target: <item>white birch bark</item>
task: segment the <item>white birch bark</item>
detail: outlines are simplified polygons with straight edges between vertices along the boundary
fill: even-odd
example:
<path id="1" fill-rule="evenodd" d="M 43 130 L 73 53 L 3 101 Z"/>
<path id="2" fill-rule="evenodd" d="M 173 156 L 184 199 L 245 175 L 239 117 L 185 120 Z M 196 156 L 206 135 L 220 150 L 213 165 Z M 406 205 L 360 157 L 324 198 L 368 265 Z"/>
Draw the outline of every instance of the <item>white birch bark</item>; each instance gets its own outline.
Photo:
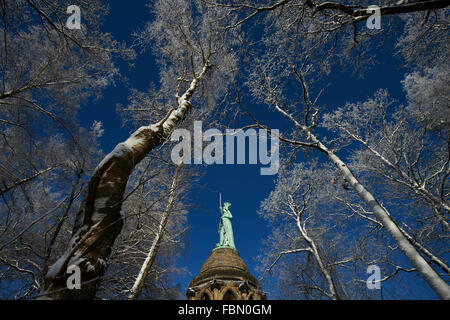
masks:
<path id="1" fill-rule="evenodd" d="M 430 262 L 434 262 L 437 265 L 444 271 L 450 275 L 450 267 L 443 261 L 438 257 L 431 252 L 420 243 L 413 238 L 403 227 L 399 227 L 399 229 L 404 235 L 416 248 L 418 250 L 429 259 Z M 356 214 L 362 218 L 381 227 L 384 227 L 380 222 L 375 219 L 368 216 L 367 213 L 371 212 L 364 212 L 364 214 L 358 210 L 352 207 L 352 205 L 343 199 L 338 197 L 334 197 L 338 200 L 342 202 L 351 210 Z"/>
<path id="2" fill-rule="evenodd" d="M 425 260 L 419 253 L 412 244 L 402 232 L 385 208 L 381 206 L 372 194 L 360 183 L 341 159 L 319 142 L 320 148 L 328 157 L 340 170 L 343 174 L 344 178 L 355 191 L 368 205 L 386 230 L 392 237 L 409 260 L 424 279 L 441 299 L 450 300 L 450 287 Z"/>
<path id="3" fill-rule="evenodd" d="M 329 292 L 328 295 L 330 299 L 335 300 L 340 299 L 337 293 L 330 273 L 323 263 L 322 259 L 319 252 L 314 240 L 307 235 L 306 229 L 302 225 L 300 220 L 298 217 L 297 222 L 297 226 L 302 236 L 306 241 L 308 245 L 311 250 L 310 251 L 313 255 L 322 273 L 326 280 Z"/>
<path id="4" fill-rule="evenodd" d="M 151 247 L 142 265 L 139 273 L 131 290 L 131 292 L 128 298 L 132 300 L 137 300 L 141 292 L 146 279 L 151 268 L 156 258 L 164 233 L 166 226 L 173 209 L 175 203 L 176 197 L 176 189 L 178 185 L 179 179 L 179 173 L 181 169 L 181 165 L 176 168 L 176 170 L 170 190 L 170 194 L 166 208 L 161 219 L 154 239 Z"/>
<path id="5" fill-rule="evenodd" d="M 394 177 L 388 177 L 393 181 L 398 183 L 404 185 L 423 197 L 427 201 L 434 204 L 436 216 L 449 232 L 450 228 L 449 224 L 439 212 L 439 208 L 442 208 L 450 213 L 450 205 L 445 200 L 435 196 L 431 191 L 426 188 L 427 182 L 435 176 L 447 171 L 448 173 L 448 161 L 437 171 L 423 179 L 422 183 L 417 182 L 403 170 L 398 164 L 394 164 L 381 154 L 374 148 L 369 145 L 369 143 L 345 128 L 341 128 L 352 138 L 363 145 L 373 155 L 386 165 L 394 170 L 405 180 L 403 181 Z M 406 161 L 409 167 L 413 166 Z M 404 159 L 407 160 L 406 155 L 403 155 Z"/>
<path id="6" fill-rule="evenodd" d="M 347 166 L 339 157 L 330 150 L 312 133 L 308 127 L 301 124 L 290 114 L 278 105 L 274 103 L 275 109 L 286 117 L 300 130 L 307 136 L 308 140 L 312 142 L 314 146 L 328 157 L 342 173 L 344 179 L 364 201 L 370 208 L 376 217 L 398 245 L 401 250 L 423 278 L 433 290 L 441 299 L 450 300 L 450 287 L 420 254 L 413 245 L 403 233 L 387 211 L 364 186 L 360 183 Z"/>
<path id="7" fill-rule="evenodd" d="M 52 299 L 90 299 L 94 298 L 99 283 L 106 269 L 106 261 L 116 238 L 120 232 L 123 224 L 120 213 L 124 192 L 130 175 L 133 169 L 151 150 L 160 145 L 168 138 L 177 125 L 181 122 L 192 107 L 190 100 L 198 86 L 200 80 L 204 77 L 210 66 L 208 60 L 198 75 L 192 79 L 189 87 L 178 100 L 178 108 L 169 112 L 166 117 L 156 124 L 141 127 L 137 130 L 124 142 L 118 144 L 113 151 L 104 158 L 95 170 L 89 182 L 80 211 L 77 216 L 69 246 L 65 253 L 50 267 L 45 277 L 43 288 L 39 296 Z M 80 266 L 82 286 L 80 290 L 67 290 L 66 283 L 68 277 L 66 273 L 67 268 L 72 265 Z"/>
<path id="8" fill-rule="evenodd" d="M 399 227 L 400 230 L 409 241 L 421 252 L 427 257 L 428 257 L 430 261 L 435 263 L 437 265 L 444 271 L 450 275 L 450 267 L 443 261 L 432 253 L 421 244 L 415 240 L 412 236 L 407 233 L 403 228 Z"/>

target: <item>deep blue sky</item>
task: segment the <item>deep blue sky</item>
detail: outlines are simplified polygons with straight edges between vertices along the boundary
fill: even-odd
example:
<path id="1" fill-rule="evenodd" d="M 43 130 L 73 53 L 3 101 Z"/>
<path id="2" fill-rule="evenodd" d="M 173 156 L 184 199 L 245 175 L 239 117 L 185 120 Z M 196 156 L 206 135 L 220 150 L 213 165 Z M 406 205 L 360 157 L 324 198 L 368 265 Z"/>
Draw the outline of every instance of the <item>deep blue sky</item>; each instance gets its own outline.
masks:
<path id="1" fill-rule="evenodd" d="M 191 228 L 189 234 L 189 247 L 186 255 L 178 265 L 187 267 L 191 274 L 187 274 L 181 281 L 184 291 L 189 282 L 199 271 L 203 263 L 218 240 L 219 206 L 219 192 L 221 192 L 223 201 L 232 202 L 230 209 L 234 217 L 233 224 L 236 246 L 241 256 L 253 272 L 255 265 L 254 259 L 262 239 L 269 234 L 263 220 L 259 219 L 256 213 L 260 203 L 269 193 L 273 185 L 274 176 L 259 176 L 260 165 L 217 165 L 208 167 L 199 183 L 200 187 L 193 190 L 191 194 L 195 209 L 189 213 L 188 219 Z M 105 132 L 100 141 L 104 153 L 110 152 L 116 144 L 126 139 L 131 132 L 129 128 L 122 128 L 120 117 L 116 113 L 115 104 L 127 105 L 127 99 L 130 89 L 120 84 L 106 90 L 101 100 L 81 109 L 80 120 L 85 126 L 90 126 L 94 120 L 102 121 Z M 110 13 L 107 17 L 102 29 L 111 33 L 118 41 L 125 41 L 130 44 L 133 40 L 130 36 L 132 32 L 143 27 L 145 21 L 149 21 L 150 15 L 143 1 L 124 2 L 124 1 L 110 1 Z M 146 53 L 139 55 L 131 71 L 123 64 L 122 73 L 129 78 L 130 87 L 145 90 L 151 82 L 158 83 L 158 70 L 149 49 Z"/>
<path id="2" fill-rule="evenodd" d="M 190 246 L 185 257 L 178 265 L 187 267 L 191 273 L 180 279 L 184 291 L 189 282 L 199 271 L 203 263 L 218 240 L 217 232 L 219 219 L 218 196 L 220 191 L 224 201 L 232 202 L 231 211 L 234 217 L 233 224 L 236 246 L 241 256 L 255 275 L 256 263 L 254 259 L 263 241 L 271 231 L 267 229 L 265 222 L 257 216 L 260 202 L 266 198 L 273 187 L 273 181 L 276 176 L 259 176 L 260 165 L 214 165 L 206 168 L 200 184 L 204 187 L 194 189 L 191 196 L 196 208 L 190 212 L 188 218 L 191 229 L 189 234 Z M 364 80 L 336 70 L 330 80 L 331 85 L 323 96 L 321 103 L 330 107 L 342 106 L 346 101 L 361 101 L 372 95 L 379 88 L 387 88 L 394 97 L 402 97 L 400 82 L 404 72 L 391 57 L 387 55 L 376 68 L 366 74 Z M 116 87 L 107 89 L 101 100 L 81 109 L 80 120 L 85 126 L 90 126 L 94 120 L 102 121 L 105 131 L 100 143 L 105 154 L 110 152 L 116 144 L 127 139 L 131 129 L 121 127 L 121 121 L 116 112 L 115 104 L 126 105 L 130 89 L 119 83 Z M 133 31 L 143 27 L 144 22 L 149 20 L 150 15 L 145 5 L 146 1 L 115 1 L 110 1 L 110 11 L 101 30 L 109 32 L 118 40 L 131 44 L 132 40 L 131 35 Z M 130 79 L 130 86 L 144 91 L 152 81 L 158 83 L 158 72 L 154 60 L 149 51 L 135 60 L 136 67 L 130 71 L 124 65 L 121 72 Z"/>

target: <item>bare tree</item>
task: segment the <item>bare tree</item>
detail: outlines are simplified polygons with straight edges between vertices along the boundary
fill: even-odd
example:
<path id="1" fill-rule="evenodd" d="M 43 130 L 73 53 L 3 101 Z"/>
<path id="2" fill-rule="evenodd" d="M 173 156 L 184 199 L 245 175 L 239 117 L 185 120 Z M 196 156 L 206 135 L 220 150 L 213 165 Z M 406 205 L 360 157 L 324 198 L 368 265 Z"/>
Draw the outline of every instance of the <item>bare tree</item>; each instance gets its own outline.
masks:
<path id="1" fill-rule="evenodd" d="M 177 188 L 179 183 L 181 166 L 178 166 L 176 169 L 171 186 L 169 192 L 169 197 L 166 208 L 161 218 L 154 238 L 151 247 L 139 272 L 138 276 L 137 276 L 130 293 L 129 299 L 137 300 L 141 292 L 146 279 L 151 268 L 154 262 L 161 244 L 165 231 L 166 226 L 168 222 L 174 207 L 176 199 L 176 194 Z"/>
<path id="2" fill-rule="evenodd" d="M 357 57 L 364 55 L 362 40 L 369 39 L 379 31 L 358 30 L 356 24 L 366 19 L 368 14 L 367 9 L 359 4 L 325 3 L 315 3 L 311 1 L 275 1 L 266 6 L 249 3 L 209 3 L 213 6 L 220 6 L 228 8 L 231 14 L 238 14 L 241 18 L 237 24 L 228 26 L 233 28 L 246 22 L 260 13 L 267 12 L 266 20 L 260 20 L 267 28 L 260 41 L 256 41 L 253 50 L 258 53 L 250 54 L 248 73 L 246 77 L 248 86 L 257 102 L 267 105 L 291 123 L 292 129 L 290 137 L 282 133 L 283 141 L 298 147 L 317 150 L 337 167 L 344 182 L 345 188 L 352 189 L 360 196 L 383 227 L 393 238 L 415 268 L 441 298 L 449 299 L 450 287 L 431 267 L 401 230 L 392 216 L 350 169 L 345 161 L 336 154 L 337 141 L 333 141 L 328 147 L 328 138 L 322 138 L 317 129 L 319 113 L 324 110 L 317 105 L 324 88 L 313 98 L 310 85 L 319 79 L 321 74 L 330 72 L 333 64 L 340 61 L 364 70 L 360 64 L 356 64 L 351 60 L 358 61 L 352 53 L 355 48 Z M 380 4 L 382 15 L 390 15 L 427 10 L 441 10 L 449 4 L 441 1 L 420 1 L 420 3 L 398 3 L 394 6 Z M 270 124 L 261 123 L 259 115 L 251 114 L 238 98 L 237 102 L 257 126 L 269 130 Z M 425 41 L 421 44 L 434 52 L 441 50 L 445 51 L 445 47 L 437 45 L 438 49 L 434 48 L 433 41 Z M 422 28 L 439 38 L 446 28 Z M 429 14 L 426 13 L 425 25 L 429 22 Z M 436 19 L 442 16 L 435 14 Z M 366 49 L 369 42 L 365 41 Z"/>
<path id="3" fill-rule="evenodd" d="M 192 99 L 203 84 L 208 88 L 208 82 L 215 85 L 204 92 L 207 97 L 214 96 L 214 88 L 221 92 L 226 84 L 216 87 L 213 70 L 220 70 L 219 76 L 223 78 L 224 70 L 220 68 L 227 65 L 233 60 L 230 46 L 215 16 L 210 16 L 208 12 L 202 12 L 202 5 L 195 6 L 198 13 L 195 19 L 191 13 L 191 4 L 186 1 L 177 1 L 176 5 L 163 1 L 154 4 L 155 21 L 145 29 L 144 34 L 156 42 L 155 48 L 162 56 L 162 88 L 169 91 L 174 98 L 165 106 L 167 111 L 161 120 L 151 125 L 143 126 L 137 130 L 124 142 L 120 144 L 100 162 L 89 181 L 82 205 L 78 214 L 71 240 L 67 250 L 48 271 L 42 295 L 56 299 L 82 298 L 87 299 L 94 296 L 101 277 L 105 271 L 106 261 L 116 238 L 122 229 L 123 222 L 120 214 L 124 192 L 130 175 L 135 166 L 152 150 L 164 143 L 176 126 L 181 123 L 193 106 Z M 66 289 L 67 267 L 75 264 L 80 267 L 83 284 L 82 289 L 75 292 Z M 175 102 L 175 108 L 168 108 Z"/>
<path id="4" fill-rule="evenodd" d="M 56 137 L 34 141 L 35 145 L 31 150 L 21 150 L 18 143 L 13 149 L 6 145 L 1 157 L 3 169 L 7 168 L 10 163 L 21 170 L 26 171 L 29 165 L 43 166 L 50 168 L 35 178 L 5 189 L 1 197 L 0 209 L 2 213 L 0 219 L 2 226 L 0 230 L 0 255 L 2 268 L 6 267 L 9 271 L 2 280 L 1 285 L 9 286 L 5 283 L 14 278 L 18 285 L 23 285 L 23 289 L 12 293 L 6 290 L 2 293 L 9 293 L 8 298 L 15 297 L 20 298 L 34 296 L 42 285 L 43 277 L 54 255 L 59 253 L 67 237 L 75 209 L 79 204 L 80 194 L 86 179 L 86 174 L 93 170 L 95 160 L 99 158 L 98 148 L 96 135 L 90 131 L 78 136 L 79 144 L 82 148 L 84 156 L 90 154 L 90 158 L 80 157 L 80 153 L 71 150 L 71 144 Z M 21 138 L 20 134 L 11 140 L 14 130 L 6 130 L 6 134 L 10 142 Z"/>
<path id="5" fill-rule="evenodd" d="M 311 185 L 307 180 L 308 176 L 314 172 L 314 178 L 318 176 L 315 170 L 307 171 L 303 166 L 299 166 L 288 173 L 287 175 L 296 178 L 291 179 L 287 178 L 284 171 L 279 179 L 275 192 L 271 193 L 270 198 L 266 200 L 262 206 L 263 210 L 263 214 L 269 215 L 272 219 L 278 215 L 286 215 L 291 224 L 295 225 L 297 236 L 292 236 L 291 243 L 287 249 L 282 249 L 272 263 L 268 266 L 267 271 L 270 271 L 275 265 L 284 255 L 302 253 L 312 256 L 319 271 L 325 280 L 326 285 L 324 287 L 311 284 L 309 289 L 314 288 L 329 298 L 335 300 L 339 298 L 331 273 L 323 258 L 322 252 L 320 252 L 315 237 L 325 232 L 324 227 L 321 231 L 319 227 L 314 229 L 314 238 L 310 233 L 311 217 L 308 213 L 313 198 L 321 195 L 317 194 L 318 189 Z M 279 247 L 278 243 L 272 247 Z"/>
<path id="6" fill-rule="evenodd" d="M 236 79 L 234 88 L 248 88 L 257 102 L 268 107 L 292 126 L 283 129 L 281 140 L 292 148 L 292 158 L 300 149 L 318 151 L 336 167 L 339 173 L 332 183 L 342 194 L 324 193 L 345 208 L 344 218 L 364 219 L 383 239 L 380 248 L 389 248 L 386 258 L 377 255 L 376 262 L 391 264 L 392 272 L 381 281 L 387 281 L 402 272 L 418 272 L 441 298 L 450 299 L 450 287 L 430 265 L 436 265 L 448 274 L 448 267 L 438 247 L 447 240 L 449 206 L 448 202 L 449 148 L 448 141 L 448 35 L 447 0 L 380 2 L 383 30 L 370 30 L 359 27 L 371 15 L 364 3 L 353 1 L 327 2 L 292 0 L 230 2 L 216 1 L 156 1 L 150 6 L 155 19 L 134 35 L 143 51 L 150 46 L 158 60 L 160 82 L 144 93 L 132 89 L 129 106 L 119 110 L 125 122 L 139 128 L 100 161 L 97 140 L 102 132 L 101 123 L 95 122 L 89 131 L 78 127 L 75 116 L 80 104 L 86 99 L 101 96 L 101 90 L 120 77 L 114 62 L 117 57 L 132 59 L 135 53 L 100 31 L 98 21 L 108 10 L 100 1 L 80 1 L 84 9 L 82 30 L 69 30 L 64 26 L 66 15 L 65 1 L 55 0 L 18 0 L 1 2 L 0 69 L 2 82 L 0 86 L 0 198 L 1 221 L 0 238 L 0 265 L 8 270 L 0 278 L 4 285 L 13 276 L 20 275 L 23 286 L 16 295 L 29 297 L 40 291 L 39 297 L 57 299 L 89 299 L 97 297 L 125 297 L 131 290 L 136 298 L 141 291 L 150 297 L 168 283 L 175 270 L 170 250 L 181 250 L 178 235 L 182 234 L 183 223 L 172 223 L 168 217 L 182 211 L 167 175 L 159 172 L 167 158 L 168 138 L 176 127 L 191 125 L 193 119 L 217 124 L 213 112 L 229 112 L 228 84 Z M 307 257 L 306 267 L 288 263 L 285 270 L 292 270 L 305 277 L 302 294 L 308 297 L 349 298 L 349 276 L 340 270 L 365 255 L 350 254 L 341 248 L 326 248 L 324 234 L 338 221 L 328 220 L 315 209 L 314 191 L 306 189 L 297 194 L 288 189 L 281 203 L 276 196 L 269 201 L 296 223 L 275 235 L 285 250 L 274 247 L 266 261 L 271 269 L 288 257 Z M 323 128 L 319 128 L 323 108 L 318 105 L 322 90 L 314 98 L 311 85 L 321 80 L 337 64 L 354 67 L 362 73 L 374 61 L 369 40 L 377 36 L 391 37 L 388 26 L 405 29 L 397 39 L 396 52 L 401 53 L 409 67 L 417 68 L 404 81 L 409 105 L 393 113 L 385 111 L 390 103 L 382 93 L 366 103 L 350 104 L 324 119 L 329 128 L 341 132 L 341 137 L 325 137 Z M 81 269 L 82 290 L 67 290 L 67 268 L 75 265 Z M 252 125 L 270 131 L 269 124 L 261 122 L 262 113 L 252 114 L 238 95 L 235 102 L 252 120 Z M 392 243 L 402 251 L 412 264 L 410 268 L 391 262 Z M 413 204 L 380 202 L 373 195 L 392 191 L 393 200 L 413 200 Z M 337 154 L 352 141 L 360 144 L 362 149 L 348 148 L 353 157 L 348 161 Z M 265 31 L 253 33 L 248 21 L 256 18 Z M 131 208 L 130 201 L 138 192 L 141 198 L 136 209 Z M 133 289 L 132 283 L 140 265 L 144 267 Z M 150 161 L 148 155 L 159 154 L 161 162 Z M 236 70 L 240 58 L 248 67 Z M 345 197 L 352 189 L 359 199 Z M 382 231 L 386 231 L 394 241 L 386 240 Z M 354 119 L 342 114 L 350 110 Z M 439 149 L 430 148 L 437 141 Z M 83 201 L 79 196 L 84 187 Z M 107 271 L 111 255 L 111 269 Z"/>
<path id="7" fill-rule="evenodd" d="M 302 116 L 298 117 L 294 112 L 298 112 L 296 108 L 297 102 L 289 106 L 286 96 L 289 92 L 282 92 L 282 78 L 289 74 L 286 70 L 283 77 L 276 76 L 278 69 L 283 63 L 277 64 L 270 56 L 265 64 L 261 64 L 253 69 L 249 84 L 254 96 L 262 100 L 288 120 L 292 125 L 295 131 L 295 138 L 290 143 L 295 145 L 314 149 L 319 151 L 327 157 L 339 170 L 348 187 L 353 189 L 365 202 L 386 231 L 390 234 L 413 265 L 438 296 L 444 299 L 449 298 L 450 288 L 447 284 L 420 254 L 399 228 L 396 222 L 387 210 L 361 182 L 356 177 L 345 162 L 332 149 L 327 147 L 313 131 L 317 125 L 317 118 L 320 109 L 317 105 L 318 96 L 313 99 L 302 71 L 293 66 L 288 69 L 296 78 L 303 93 L 303 99 L 304 107 Z M 267 129 L 267 125 L 261 124 L 252 114 L 252 117 L 260 127 Z"/>
<path id="8" fill-rule="evenodd" d="M 363 103 L 349 104 L 331 114 L 325 116 L 325 126 L 338 132 L 344 140 L 356 142 L 362 149 L 355 151 L 352 166 L 362 176 L 366 176 L 368 181 L 374 181 L 383 187 L 379 190 L 390 202 L 392 206 L 397 203 L 397 210 L 406 212 L 397 220 L 406 226 L 402 229 L 416 248 L 447 273 L 449 269 L 443 259 L 425 249 L 420 243 L 430 245 L 437 250 L 448 241 L 448 205 L 449 147 L 448 129 L 441 129 L 447 127 L 445 118 L 437 118 L 439 106 L 439 94 L 429 101 L 428 107 L 432 112 L 423 105 L 418 105 L 412 96 L 408 100 L 412 103 L 405 107 L 395 106 L 385 90 L 381 90 L 371 99 Z M 436 90 L 428 80 L 426 89 L 418 89 L 423 92 Z M 407 208 L 407 203 L 412 201 L 417 209 Z M 413 237 L 407 233 L 412 231 Z"/>
<path id="9" fill-rule="evenodd" d="M 60 250 L 68 236 L 74 210 L 79 204 L 79 196 L 88 176 L 92 172 L 100 158 L 98 139 L 102 134 L 101 122 L 97 122 L 89 129 L 82 128 L 76 118 L 80 104 L 91 98 L 99 98 L 103 89 L 112 84 L 120 77 L 115 64 L 117 58 L 133 59 L 134 51 L 115 41 L 110 35 L 100 31 L 100 20 L 106 13 L 106 8 L 98 1 L 83 1 L 78 3 L 83 7 L 82 30 L 70 30 L 66 28 L 67 6 L 66 1 L 7 1 L 1 1 L 0 10 L 0 150 L 0 206 L 2 227 L 0 233 L 0 253 L 2 269 L 6 268 L 8 277 L 2 277 L 2 285 L 14 277 L 22 288 L 13 293 L 6 290 L 11 297 L 32 297 L 41 289 L 44 276 L 55 255 L 61 254 Z"/>
<path id="10" fill-rule="evenodd" d="M 402 1 L 380 1 L 376 3 L 382 20 L 380 29 L 369 29 L 364 25 L 374 11 L 369 9 L 370 1 L 321 1 L 301 0 L 247 1 L 223 1 L 203 0 L 211 7 L 227 8 L 229 13 L 238 17 L 236 24 L 230 24 L 228 28 L 242 27 L 246 30 L 252 30 L 252 25 L 258 27 L 262 25 L 266 26 L 266 34 L 273 35 L 265 39 L 265 49 L 284 52 L 291 60 L 298 56 L 299 50 L 303 53 L 311 69 L 328 74 L 336 63 L 341 68 L 348 68 L 362 74 L 377 62 L 374 52 L 375 40 L 381 46 L 387 38 L 397 43 L 397 52 L 404 56 L 410 66 L 421 68 L 432 67 L 438 61 L 443 64 L 448 58 L 448 44 L 446 40 L 448 32 L 448 15 L 446 9 L 449 4 L 444 0 Z M 309 81 L 316 81 L 315 77 Z"/>
<path id="11" fill-rule="evenodd" d="M 419 125 L 409 117 L 408 109 L 398 108 L 397 112 L 393 111 L 392 101 L 390 101 L 387 92 L 382 90 L 378 92 L 374 98 L 363 103 L 349 104 L 343 108 L 337 109 L 327 120 L 327 126 L 338 131 L 344 139 L 350 139 L 361 145 L 367 151 L 358 155 L 360 164 L 365 163 L 359 171 L 364 172 L 376 172 L 387 181 L 398 186 L 409 188 L 409 199 L 417 196 L 430 206 L 436 219 L 446 230 L 450 231 L 447 217 L 450 212 L 450 208 L 448 196 L 448 177 L 450 173 L 449 162 L 450 158 L 448 130 L 438 133 L 431 131 L 426 123 Z M 394 119 L 390 122 L 389 117 L 393 114 Z"/>
<path id="12" fill-rule="evenodd" d="M 122 214 L 124 221 L 124 227 L 115 242 L 108 263 L 108 269 L 103 277 L 96 294 L 96 298 L 105 299 L 127 299 L 139 273 L 154 243 L 159 239 L 158 249 L 152 251 L 153 260 L 145 278 L 141 278 L 141 291 L 138 299 L 179 299 L 182 295 L 182 291 L 174 277 L 186 271 L 176 265 L 177 259 L 183 252 L 185 245 L 185 234 L 187 230 L 188 190 L 195 179 L 188 171 L 184 170 L 178 173 L 176 189 L 172 189 L 176 170 L 175 165 L 169 164 L 158 156 L 145 158 L 135 169 L 128 183 L 122 208 Z M 173 199 L 169 217 L 167 215 L 167 205 L 170 199 Z M 159 232 L 159 228 L 166 218 L 163 230 Z"/>
<path id="13" fill-rule="evenodd" d="M 274 291 L 283 299 L 366 299 L 373 298 L 375 293 L 367 289 L 364 276 L 368 265 L 376 264 L 388 272 L 394 264 L 393 260 L 394 250 L 385 250 L 390 245 L 380 232 L 382 230 L 378 224 L 374 226 L 363 222 L 365 220 L 359 215 L 354 214 L 339 199 L 343 198 L 356 203 L 358 199 L 353 199 L 346 189 L 342 188 L 341 182 L 330 183 L 330 177 L 336 176 L 336 170 L 331 167 L 320 165 L 314 162 L 310 164 L 296 163 L 289 161 L 282 166 L 274 189 L 262 203 L 260 213 L 269 223 L 273 231 L 260 255 L 262 278 L 269 286 L 274 285 Z M 355 225 L 359 226 L 355 231 Z"/>

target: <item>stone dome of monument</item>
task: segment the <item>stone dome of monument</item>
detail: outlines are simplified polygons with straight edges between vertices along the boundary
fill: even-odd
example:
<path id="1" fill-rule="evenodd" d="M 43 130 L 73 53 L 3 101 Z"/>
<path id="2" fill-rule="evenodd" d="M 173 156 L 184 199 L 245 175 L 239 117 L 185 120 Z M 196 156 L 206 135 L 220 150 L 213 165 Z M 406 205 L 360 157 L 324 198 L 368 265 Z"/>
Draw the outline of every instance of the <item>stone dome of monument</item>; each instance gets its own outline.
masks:
<path id="1" fill-rule="evenodd" d="M 194 287 L 215 279 L 218 280 L 223 280 L 246 281 L 255 287 L 260 287 L 259 282 L 255 277 L 250 274 L 247 266 L 240 256 L 237 250 L 232 248 L 218 248 L 211 251 L 210 255 L 204 263 L 198 275 L 190 282 L 189 287 Z"/>

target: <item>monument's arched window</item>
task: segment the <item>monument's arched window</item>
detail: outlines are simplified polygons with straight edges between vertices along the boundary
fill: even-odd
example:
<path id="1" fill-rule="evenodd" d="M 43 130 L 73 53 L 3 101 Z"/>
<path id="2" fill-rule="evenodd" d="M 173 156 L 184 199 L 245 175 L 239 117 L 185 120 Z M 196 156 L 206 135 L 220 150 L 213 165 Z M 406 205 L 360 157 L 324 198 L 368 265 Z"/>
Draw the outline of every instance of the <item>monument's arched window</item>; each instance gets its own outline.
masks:
<path id="1" fill-rule="evenodd" d="M 235 296 L 231 290 L 229 290 L 224 294 L 223 299 L 224 300 L 237 300 Z"/>
<path id="2" fill-rule="evenodd" d="M 204 293 L 203 294 L 201 300 L 211 300 L 208 294 L 206 292 Z"/>

